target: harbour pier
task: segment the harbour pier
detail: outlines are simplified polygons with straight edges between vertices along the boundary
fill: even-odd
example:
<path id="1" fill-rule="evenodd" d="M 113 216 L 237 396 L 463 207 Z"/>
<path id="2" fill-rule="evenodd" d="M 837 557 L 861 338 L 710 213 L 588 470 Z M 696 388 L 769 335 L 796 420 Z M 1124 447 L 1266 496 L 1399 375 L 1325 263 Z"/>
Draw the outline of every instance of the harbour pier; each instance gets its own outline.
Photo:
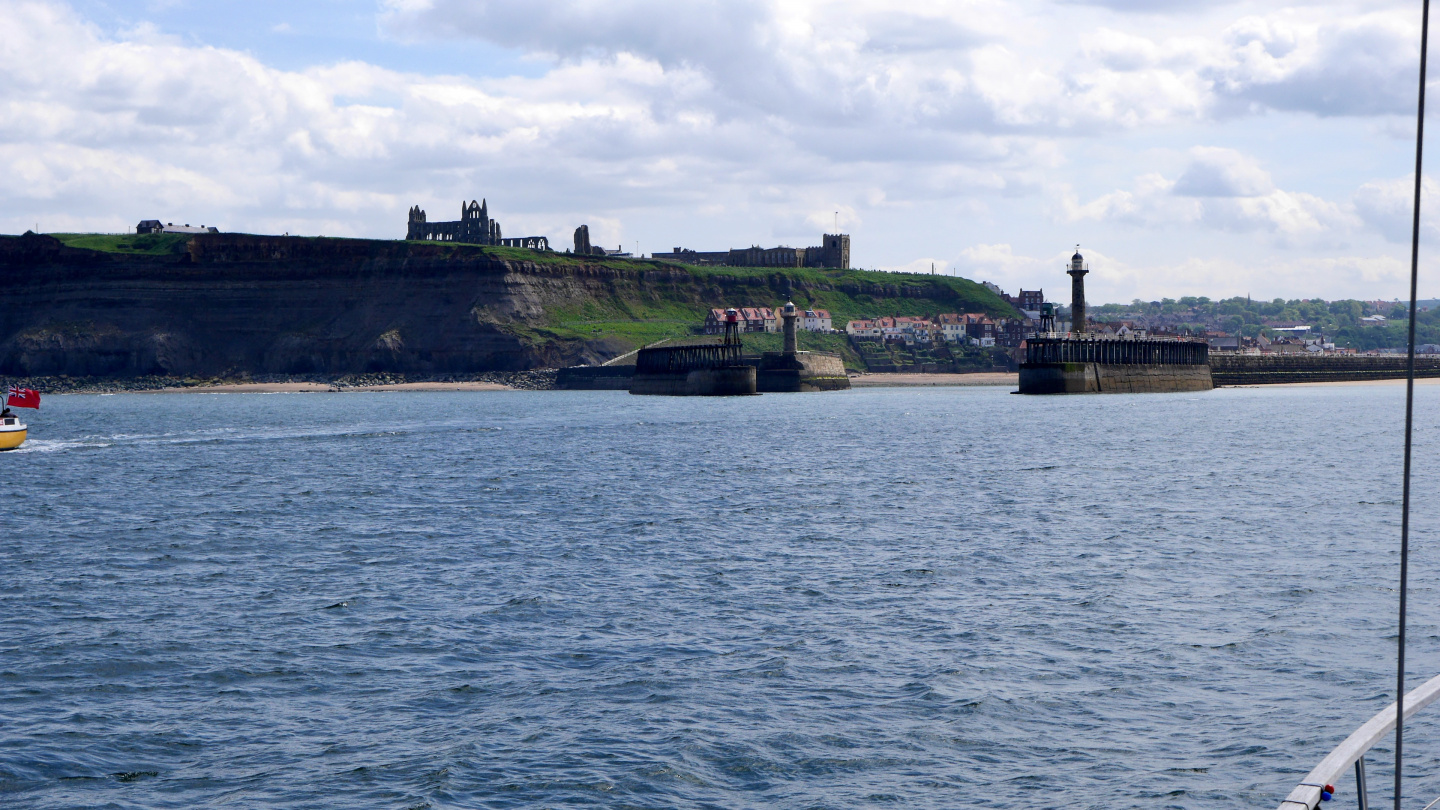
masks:
<path id="1" fill-rule="evenodd" d="M 1042 333 L 1027 340 L 1019 373 L 1019 392 L 1027 394 L 1096 393 L 1143 393 L 1211 390 L 1214 386 L 1208 358 L 1208 345 L 1204 340 L 1170 337 L 1101 337 L 1091 333 Z"/>
<path id="2" fill-rule="evenodd" d="M 1066 273 L 1072 277 L 1071 332 L 1040 332 L 1024 341 L 1024 357 L 1019 370 L 1019 394 L 1111 393 L 1150 393 L 1212 390 L 1214 386 L 1208 357 L 1209 345 L 1203 340 L 1173 336 L 1101 335 L 1086 331 L 1084 276 L 1090 271 L 1077 247 Z M 1046 324 L 1053 324 L 1054 317 L 1044 318 Z"/>
<path id="3" fill-rule="evenodd" d="M 726 312 L 725 335 L 721 343 L 655 347 L 643 349 L 637 354 L 635 372 L 629 387 L 630 394 L 642 395 L 699 396 L 721 396 L 757 394 L 756 367 L 744 363 L 738 329 L 738 312 L 732 308 Z"/>

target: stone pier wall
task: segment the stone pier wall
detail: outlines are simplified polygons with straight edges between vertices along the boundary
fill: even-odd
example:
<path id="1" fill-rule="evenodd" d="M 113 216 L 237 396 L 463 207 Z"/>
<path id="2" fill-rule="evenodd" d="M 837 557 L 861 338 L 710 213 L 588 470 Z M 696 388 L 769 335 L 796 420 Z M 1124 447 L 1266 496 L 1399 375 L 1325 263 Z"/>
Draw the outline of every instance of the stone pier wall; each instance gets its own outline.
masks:
<path id="1" fill-rule="evenodd" d="M 753 361 L 748 357 L 746 362 L 754 362 L 757 368 L 757 386 L 759 392 L 813 392 L 849 389 L 850 383 L 840 356 L 830 352 L 798 352 L 792 356 L 768 352 Z"/>
<path id="2" fill-rule="evenodd" d="M 1020 365 L 1019 393 L 1026 394 L 1112 393 L 1159 393 L 1205 391 L 1214 387 L 1208 365 L 1162 365 L 1078 363 L 1028 363 Z"/>
<path id="3" fill-rule="evenodd" d="M 555 388 L 562 390 L 628 390 L 635 371 L 635 365 L 622 365 L 620 366 L 586 366 L 563 368 L 557 371 Z"/>
<path id="4" fill-rule="evenodd" d="M 629 393 L 637 395 L 692 396 L 728 396 L 753 394 L 757 393 L 755 368 L 749 365 L 663 373 L 637 371 L 631 382 Z"/>
<path id="5" fill-rule="evenodd" d="M 1401 379 L 1406 376 L 1407 358 L 1402 355 L 1368 356 L 1262 355 L 1231 355 L 1211 354 L 1209 362 L 1215 385 L 1224 386 L 1275 384 L 1306 382 L 1327 382 Z M 1440 377 L 1440 355 L 1416 356 L 1416 377 Z"/>

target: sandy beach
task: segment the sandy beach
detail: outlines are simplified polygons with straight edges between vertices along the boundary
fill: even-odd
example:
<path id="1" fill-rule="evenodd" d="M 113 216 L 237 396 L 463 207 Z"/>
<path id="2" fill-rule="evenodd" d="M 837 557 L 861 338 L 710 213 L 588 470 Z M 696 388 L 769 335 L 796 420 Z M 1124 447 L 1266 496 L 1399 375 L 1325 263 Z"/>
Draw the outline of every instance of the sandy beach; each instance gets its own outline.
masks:
<path id="1" fill-rule="evenodd" d="M 1259 385 L 1222 386 L 1228 388 L 1246 387 L 1251 388 L 1278 388 L 1301 387 L 1336 386 L 1404 385 L 1406 381 L 1403 377 L 1394 379 L 1311 382 L 1282 383 Z M 1427 378 L 1417 378 L 1414 383 L 1418 386 L 1440 384 L 1440 378 L 1431 377 Z"/>
<path id="2" fill-rule="evenodd" d="M 940 386 L 1018 386 L 1018 373 L 998 373 L 984 372 L 967 374 L 947 373 L 900 373 L 866 374 L 850 377 L 851 387 L 917 387 Z"/>

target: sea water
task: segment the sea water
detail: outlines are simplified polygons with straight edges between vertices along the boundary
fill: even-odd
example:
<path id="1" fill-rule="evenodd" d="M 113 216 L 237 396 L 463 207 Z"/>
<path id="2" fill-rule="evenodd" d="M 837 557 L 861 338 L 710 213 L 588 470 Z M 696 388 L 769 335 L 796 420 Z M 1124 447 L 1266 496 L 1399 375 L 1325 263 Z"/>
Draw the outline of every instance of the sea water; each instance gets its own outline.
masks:
<path id="1" fill-rule="evenodd" d="M 9 808 L 991 807 L 1272 808 L 1328 750 L 1393 698 L 1403 386 L 1222 389 L 1204 394 L 1026 398 L 1002 388 L 887 389 L 726 399 L 640 398 L 612 392 L 513 392 L 62 396 L 47 398 L 23 450 L 0 455 L 0 805 Z M 1439 387 L 1418 388 L 1410 685 L 1440 672 Z M 1407 740 L 1411 795 L 1422 803 L 1440 792 L 1440 708 L 1418 717 Z M 1389 755 L 1377 748 L 1369 763 L 1375 801 L 1389 795 Z M 1353 780 L 1344 781 L 1337 802 L 1354 802 Z"/>

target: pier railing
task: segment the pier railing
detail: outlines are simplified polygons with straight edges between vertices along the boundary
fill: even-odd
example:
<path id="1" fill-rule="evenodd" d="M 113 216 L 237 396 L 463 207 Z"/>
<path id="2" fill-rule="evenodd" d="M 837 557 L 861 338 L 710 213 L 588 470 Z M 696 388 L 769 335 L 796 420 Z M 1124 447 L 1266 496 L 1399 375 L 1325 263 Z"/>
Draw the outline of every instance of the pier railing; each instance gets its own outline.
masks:
<path id="1" fill-rule="evenodd" d="M 636 357 L 636 374 L 649 374 L 683 373 L 695 370 L 738 366 L 744 364 L 741 355 L 742 347 L 737 344 L 707 344 L 703 345 L 669 346 L 642 349 Z"/>
<path id="2" fill-rule="evenodd" d="M 1099 337 L 1086 334 L 1060 333 L 1042 333 L 1026 340 L 1025 362 L 1033 364 L 1076 362 L 1081 363 L 1166 365 L 1202 365 L 1208 363 L 1208 344 L 1203 340 L 1172 337 Z"/>
<path id="3" fill-rule="evenodd" d="M 1357 804 L 1359 810 L 1368 810 L 1369 806 L 1365 780 L 1364 756 L 1374 745 L 1393 731 L 1396 723 L 1396 705 L 1392 703 L 1361 726 L 1325 757 L 1290 793 L 1279 805 L 1279 810 L 1316 810 L 1321 801 L 1329 798 L 1321 793 L 1332 793 L 1326 788 L 1332 787 L 1349 768 L 1355 768 Z M 1404 702 L 1406 720 L 1440 698 L 1440 675 L 1406 694 Z"/>

